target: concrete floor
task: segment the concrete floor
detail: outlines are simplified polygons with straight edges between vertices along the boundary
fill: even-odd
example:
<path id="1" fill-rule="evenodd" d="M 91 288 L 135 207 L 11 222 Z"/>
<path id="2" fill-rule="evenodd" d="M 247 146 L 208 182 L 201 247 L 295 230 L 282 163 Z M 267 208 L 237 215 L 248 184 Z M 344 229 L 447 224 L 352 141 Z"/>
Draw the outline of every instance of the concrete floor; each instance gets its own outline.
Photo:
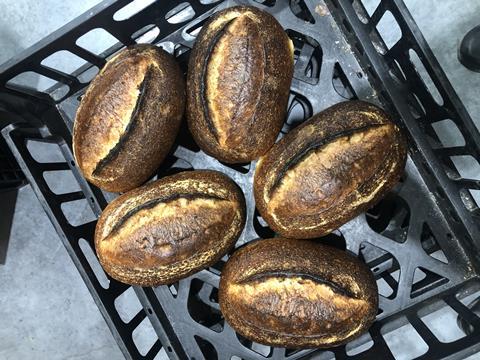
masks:
<path id="1" fill-rule="evenodd" d="M 10 242 L 10 246 L 6 265 L 0 268 L 0 359 L 106 359 L 114 360 L 123 358 L 104 321 L 43 210 L 29 187 L 24 187 L 19 193 Z M 443 68 L 478 126 L 480 125 L 480 104 L 477 99 L 480 86 L 480 75 L 466 70 L 457 61 L 456 50 L 461 37 L 479 22 L 480 4 L 478 0 L 459 1 L 451 0 L 436 1 L 432 0 L 405 0 L 408 6 Z M 95 0 L 74 1 L 70 0 L 16 1 L 0 0 L 2 11 L 0 26 L 0 64 L 99 2 Z M 408 329 L 400 330 L 392 340 L 392 346 L 399 346 Z M 398 359 L 409 359 L 414 352 L 401 354 Z M 376 4 L 378 0 L 363 1 Z M 447 318 L 442 326 L 449 326 Z M 479 355 L 470 358 L 480 359 Z"/>

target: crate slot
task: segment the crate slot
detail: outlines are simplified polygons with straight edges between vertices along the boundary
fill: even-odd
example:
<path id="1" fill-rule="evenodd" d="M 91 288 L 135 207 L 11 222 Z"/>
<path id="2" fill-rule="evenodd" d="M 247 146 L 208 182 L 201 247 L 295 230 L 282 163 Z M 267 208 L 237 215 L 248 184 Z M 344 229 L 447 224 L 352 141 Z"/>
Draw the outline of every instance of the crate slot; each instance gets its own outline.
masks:
<path id="1" fill-rule="evenodd" d="M 337 62 L 334 67 L 332 78 L 332 84 L 334 89 L 339 96 L 345 99 L 350 100 L 357 99 L 357 97 L 350 82 L 347 77 L 341 65 Z"/>
<path id="2" fill-rule="evenodd" d="M 476 190 L 476 189 L 474 190 L 468 190 L 471 196 L 475 202 L 477 210 L 480 205 L 480 190 Z"/>
<path id="3" fill-rule="evenodd" d="M 294 73 L 294 78 L 314 85 L 318 83 L 319 81 L 323 55 L 321 47 L 317 41 L 310 37 L 302 34 L 293 30 L 289 29 L 285 31 L 292 41 L 294 46 L 294 60 L 295 64 Z"/>
<path id="4" fill-rule="evenodd" d="M 412 93 L 407 96 L 406 100 L 413 117 L 418 120 L 419 119 L 424 119 L 426 114 L 426 111 L 422 103 L 419 99 L 415 94 Z"/>
<path id="5" fill-rule="evenodd" d="M 58 144 L 50 142 L 27 139 L 26 142 L 26 146 L 30 154 L 34 160 L 40 163 L 65 163 L 65 158 Z"/>
<path id="6" fill-rule="evenodd" d="M 85 239 L 81 238 L 78 242 L 80 248 L 88 263 L 98 282 L 102 288 L 107 289 L 109 288 L 110 282 L 105 273 L 99 262 L 97 257 L 89 243 Z"/>
<path id="7" fill-rule="evenodd" d="M 380 4 L 381 2 L 381 0 L 357 0 L 361 2 L 369 17 L 371 17 Z"/>
<path id="8" fill-rule="evenodd" d="M 132 333 L 132 337 L 133 341 L 139 352 L 144 357 L 155 344 L 159 340 L 157 335 L 148 318 L 149 317 L 145 317 L 141 323 L 134 329 Z"/>
<path id="9" fill-rule="evenodd" d="M 425 66 L 422 61 L 419 57 L 417 53 L 412 49 L 410 49 L 408 54 L 409 54 L 410 61 L 413 65 L 417 73 L 435 102 L 439 105 L 443 105 L 444 101 L 442 96 L 433 81 Z"/>
<path id="10" fill-rule="evenodd" d="M 195 335 L 194 338 L 199 348 L 205 359 L 214 360 L 218 360 L 218 356 L 217 352 L 215 348 L 210 342 L 203 338 L 199 336 Z M 192 357 L 190 357 L 190 360 L 202 360 Z"/>
<path id="11" fill-rule="evenodd" d="M 214 4 L 221 1 L 222 0 L 199 0 L 202 5 L 207 5 Z"/>
<path id="12" fill-rule="evenodd" d="M 256 2 L 263 5 L 268 7 L 272 7 L 276 4 L 276 0 L 253 0 Z"/>
<path id="13" fill-rule="evenodd" d="M 213 286 L 198 279 L 193 279 L 191 283 L 188 299 L 187 306 L 188 311 L 193 320 L 199 324 L 217 332 L 222 332 L 224 328 L 224 320 L 217 303 L 216 305 L 210 300 L 210 296 L 213 290 Z"/>
<path id="14" fill-rule="evenodd" d="M 81 199 L 79 200 L 65 202 L 61 204 L 61 209 L 65 217 L 69 223 L 73 226 L 77 226 L 85 224 L 93 221 L 97 219 L 90 206 L 87 199 Z"/>
<path id="15" fill-rule="evenodd" d="M 294 15 L 298 18 L 311 24 L 315 24 L 315 20 L 309 8 L 304 0 L 290 0 L 290 8 Z"/>
<path id="16" fill-rule="evenodd" d="M 173 54 L 175 45 L 172 41 L 164 41 L 166 42 L 162 42 L 157 45 L 165 51 L 171 54 Z"/>
<path id="17" fill-rule="evenodd" d="M 403 70 L 398 61 L 394 59 L 391 65 L 390 66 L 390 72 L 389 70 L 390 75 L 400 83 L 405 85 L 407 79 L 405 74 Z"/>
<path id="18" fill-rule="evenodd" d="M 99 55 L 120 42 L 111 34 L 102 28 L 95 28 L 86 33 L 80 37 L 76 40 L 76 44 L 84 49 L 89 51 L 94 54 Z"/>
<path id="19" fill-rule="evenodd" d="M 474 157 L 470 155 L 464 155 L 460 156 L 451 156 L 450 158 L 455 166 L 460 176 L 465 179 L 471 179 L 480 180 L 480 165 L 478 161 Z"/>
<path id="20" fill-rule="evenodd" d="M 386 343 L 393 355 L 396 359 L 414 359 L 426 353 L 429 348 L 427 344 L 410 323 L 397 329 L 382 335 Z"/>
<path id="21" fill-rule="evenodd" d="M 169 24 L 177 24 L 185 22 L 195 17 L 195 12 L 191 5 L 187 2 L 182 2 L 166 13 L 165 18 Z"/>
<path id="22" fill-rule="evenodd" d="M 371 268 L 376 280 L 380 295 L 392 300 L 397 296 L 400 274 L 400 265 L 397 259 L 390 253 L 376 246 L 366 242 L 363 242 L 360 247 L 360 258 Z"/>
<path id="23" fill-rule="evenodd" d="M 299 125 L 304 121 L 308 119 L 313 116 L 313 111 L 312 106 L 308 100 L 308 99 L 301 95 L 291 92 L 289 99 L 289 104 L 287 108 L 287 118 L 283 126 L 282 131 L 285 134 L 292 129 Z"/>
<path id="24" fill-rule="evenodd" d="M 116 21 L 122 21 L 126 20 L 130 18 L 155 2 L 155 0 L 134 0 L 114 13 L 113 18 Z"/>
<path id="25" fill-rule="evenodd" d="M 32 71 L 27 71 L 17 75 L 11 79 L 6 83 L 6 87 L 13 89 L 17 87 L 30 89 L 45 93 L 58 83 L 58 82 L 50 78 Z"/>
<path id="26" fill-rule="evenodd" d="M 442 308 L 420 318 L 423 323 L 425 324 L 438 340 L 444 343 L 450 343 L 460 339 L 466 336 L 465 332 L 462 330 L 457 321 L 458 315 L 451 307 L 447 305 L 442 301 Z M 445 326 L 446 323 L 449 326 Z"/>
<path id="27" fill-rule="evenodd" d="M 253 218 L 253 226 L 257 235 L 261 238 L 271 238 L 275 236 L 275 232 L 271 229 L 269 228 L 267 223 L 265 221 L 261 216 L 256 207 L 255 210 Z"/>
<path id="28" fill-rule="evenodd" d="M 237 333 L 236 332 L 236 336 L 240 343 L 245 347 L 257 353 L 266 357 L 269 357 L 273 349 L 269 346 L 263 345 L 252 341 L 248 339 Z"/>
<path id="29" fill-rule="evenodd" d="M 427 269 L 423 267 L 417 267 L 414 272 L 414 276 L 412 285 L 411 290 L 410 297 L 413 298 L 417 297 L 442 285 L 449 282 L 450 280 L 438 274 L 431 270 Z"/>
<path id="30" fill-rule="evenodd" d="M 420 239 L 423 250 L 429 255 L 434 258 L 444 263 L 448 263 L 448 259 L 447 259 L 445 254 L 441 248 L 438 242 L 427 222 L 423 223 Z"/>
<path id="31" fill-rule="evenodd" d="M 411 213 L 408 203 L 402 198 L 396 194 L 392 193 L 389 193 L 373 207 L 366 212 L 366 217 L 367 223 L 373 230 L 389 239 L 402 243 L 406 241 L 410 221 Z"/>
<path id="32" fill-rule="evenodd" d="M 334 231 L 322 237 L 317 239 L 317 241 L 323 244 L 333 247 L 335 247 L 341 250 L 345 251 L 346 249 L 346 240 L 341 231 L 339 230 L 334 230 Z"/>
<path id="33" fill-rule="evenodd" d="M 242 174 L 246 174 L 250 171 L 251 163 L 240 163 L 232 164 L 226 163 L 219 161 L 222 165 L 231 169 Z"/>
<path id="34" fill-rule="evenodd" d="M 130 286 L 119 296 L 114 300 L 114 305 L 120 317 L 125 323 L 129 323 L 140 311 L 143 311 L 143 307 L 139 301 L 132 286 Z"/>
<path id="35" fill-rule="evenodd" d="M 153 43 L 158 37 L 160 33 L 160 29 L 155 25 L 154 24 L 150 24 L 145 26 L 139 30 L 133 33 L 131 37 L 135 40 L 136 43 L 140 44 L 149 43 Z"/>
<path id="36" fill-rule="evenodd" d="M 68 95 L 70 91 L 70 87 L 68 85 L 62 84 L 61 85 L 50 92 L 49 93 L 50 96 L 57 102 L 61 101 L 63 99 Z"/>
<path id="37" fill-rule="evenodd" d="M 186 41 L 191 42 L 195 40 L 202 27 L 209 19 L 208 17 L 204 17 L 203 19 L 199 20 L 198 19 L 193 21 L 188 25 L 186 26 L 182 32 L 182 36 Z"/>
<path id="38" fill-rule="evenodd" d="M 402 37 L 402 33 L 401 29 L 392 13 L 387 10 L 383 15 L 376 27 L 376 30 L 381 38 L 387 49 L 383 49 L 383 47 L 376 47 L 377 51 L 378 51 L 383 55 L 397 43 Z M 372 35 L 375 30 L 370 33 L 373 43 L 376 39 Z"/>
<path id="39" fill-rule="evenodd" d="M 401 271 L 397 270 L 392 272 L 385 272 L 380 275 L 381 277 L 377 279 L 377 286 L 379 290 L 379 295 L 391 300 L 395 299 L 397 295 L 398 291 L 398 287 L 400 274 Z"/>
<path id="40" fill-rule="evenodd" d="M 359 354 L 366 351 L 371 348 L 374 344 L 374 343 L 371 336 L 368 332 L 358 338 L 354 340 L 349 342 L 345 347 L 346 353 L 347 355 L 352 356 Z"/>
<path id="41" fill-rule="evenodd" d="M 100 69 L 96 66 L 92 66 L 77 76 L 78 80 L 82 83 L 84 84 L 88 83 L 98 74 L 99 70 Z"/>
<path id="42" fill-rule="evenodd" d="M 431 124 L 431 125 L 439 139 L 443 147 L 458 147 L 465 146 L 466 143 L 463 135 L 455 123 L 450 119 L 443 119 L 445 120 L 438 121 Z"/>
<path id="43" fill-rule="evenodd" d="M 205 304 L 214 309 L 219 311 L 220 309 L 218 301 L 218 288 L 214 286 L 207 282 L 204 282 L 204 283 L 198 293 L 198 299 L 200 300 Z M 223 327 L 223 323 L 221 329 L 217 331 L 220 332 Z"/>
<path id="44" fill-rule="evenodd" d="M 177 59 L 177 61 L 181 64 L 178 58 L 192 49 L 182 44 L 176 44 L 174 47 L 174 54 L 173 54 Z"/>
<path id="45" fill-rule="evenodd" d="M 474 320 L 474 316 L 480 316 L 480 308 L 479 304 L 480 298 L 479 282 L 474 282 L 465 287 L 464 289 L 456 294 L 456 299 L 458 300 L 472 312 L 472 320 Z M 457 325 L 461 328 L 463 332 L 469 335 L 473 333 L 475 330 L 471 323 L 467 322 L 464 318 L 459 316 L 457 312 Z"/>
<path id="46" fill-rule="evenodd" d="M 168 360 L 169 358 L 166 351 L 164 347 L 162 347 L 155 357 L 154 356 L 153 360 Z"/>
<path id="47" fill-rule="evenodd" d="M 68 74 L 71 74 L 77 70 L 88 63 L 85 60 L 67 50 L 60 50 L 50 55 L 44 59 L 40 64 L 61 71 Z"/>
<path id="48" fill-rule="evenodd" d="M 48 186 L 52 192 L 58 195 L 72 192 L 81 191 L 81 189 L 76 179 L 71 170 L 61 170 L 57 171 L 48 171 L 43 173 L 43 176 Z"/>

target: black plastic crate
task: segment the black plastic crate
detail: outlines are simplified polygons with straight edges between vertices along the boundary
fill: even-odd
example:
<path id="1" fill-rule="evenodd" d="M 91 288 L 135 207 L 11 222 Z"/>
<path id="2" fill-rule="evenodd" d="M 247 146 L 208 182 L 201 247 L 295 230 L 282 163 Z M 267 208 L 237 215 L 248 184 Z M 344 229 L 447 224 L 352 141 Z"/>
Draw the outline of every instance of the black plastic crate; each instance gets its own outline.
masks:
<path id="1" fill-rule="evenodd" d="M 141 10 L 131 8 L 139 1 L 107 0 L 41 42 L 0 69 L 0 101 L 25 119 L 25 123 L 9 126 L 3 134 L 60 236 L 126 357 L 151 359 L 166 356 L 182 359 L 297 359 L 301 358 L 374 359 L 394 359 L 388 340 L 404 324 L 424 345 L 425 352 L 413 355 L 426 359 L 446 357 L 460 358 L 480 350 L 480 319 L 472 306 L 480 288 L 479 209 L 473 194 L 480 189 L 480 182 L 458 167 L 458 159 L 479 166 L 480 135 L 468 115 L 401 0 L 379 0 L 376 8 L 368 13 L 360 0 L 257 0 L 205 0 L 144 2 Z M 324 241 L 357 254 L 374 272 L 380 291 L 380 312 L 369 333 L 349 345 L 322 351 L 272 348 L 253 343 L 236 334 L 223 320 L 218 305 L 218 280 L 225 258 L 214 266 L 172 285 L 155 288 L 132 287 L 119 283 L 104 274 L 93 251 L 93 232 L 100 210 L 116 195 L 103 192 L 87 183 L 76 168 L 71 151 L 71 132 L 75 110 L 88 83 L 105 61 L 123 47 L 138 42 L 154 43 L 175 54 L 184 69 L 195 37 L 205 20 L 215 11 L 238 3 L 255 5 L 271 13 L 278 19 L 294 42 L 296 63 L 287 119 L 282 133 L 314 114 L 339 101 L 358 98 L 379 104 L 395 115 L 409 137 L 410 154 L 405 173 L 399 185 L 379 204 L 326 237 Z M 247 224 L 237 246 L 255 238 L 274 235 L 254 208 L 251 184 L 255 163 L 245 166 L 227 166 L 200 152 L 184 126 L 172 153 L 158 171 L 158 177 L 180 169 L 212 168 L 230 175 L 243 188 L 248 204 Z M 50 78 L 53 85 L 42 92 L 13 84 L 16 76 L 29 71 Z M 464 332 L 454 339 L 445 339 L 434 326 L 435 315 L 448 313 Z M 56 53 L 71 58 L 75 55 L 86 63 L 74 71 L 66 72 L 47 65 L 45 59 Z M 398 25 L 398 41 L 393 44 L 384 41 L 379 24 L 386 15 Z M 63 192 L 52 188 L 47 175 L 69 175 L 74 188 Z M 33 147 L 40 144 L 59 154 L 56 162 L 35 158 Z M 461 142 L 453 144 L 446 142 L 440 130 L 443 126 L 460 133 Z M 100 50 L 94 36 L 103 31 L 109 33 L 113 41 L 109 48 Z M 118 305 L 129 299 L 138 303 L 127 312 Z M 91 209 L 90 217 L 71 216 L 79 209 Z M 142 342 L 137 335 L 149 328 L 153 335 Z M 92 43 L 83 36 L 87 33 L 94 34 Z"/>

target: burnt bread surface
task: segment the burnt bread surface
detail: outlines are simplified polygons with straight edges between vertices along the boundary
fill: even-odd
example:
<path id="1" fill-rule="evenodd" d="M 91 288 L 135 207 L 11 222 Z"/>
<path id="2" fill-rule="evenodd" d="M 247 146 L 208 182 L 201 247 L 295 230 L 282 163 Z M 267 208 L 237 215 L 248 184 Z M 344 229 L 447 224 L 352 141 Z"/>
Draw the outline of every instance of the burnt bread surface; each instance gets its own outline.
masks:
<path id="1" fill-rule="evenodd" d="M 241 335 L 253 341 L 272 346 L 295 348 L 322 348 L 342 345 L 366 332 L 375 319 L 378 309 L 378 290 L 372 273 L 366 265 L 344 251 L 309 240 L 276 238 L 254 241 L 238 249 L 227 262 L 222 272 L 219 290 L 219 300 L 220 308 L 227 322 Z"/>
<path id="2" fill-rule="evenodd" d="M 254 194 L 257 207 L 261 215 L 272 229 L 283 236 L 291 238 L 316 238 L 327 234 L 374 205 L 380 199 L 398 182 L 404 170 L 407 153 L 406 141 L 400 130 L 383 110 L 374 105 L 359 101 L 350 101 L 335 105 L 314 116 L 289 133 L 272 147 L 258 162 L 254 178 Z"/>
<path id="3" fill-rule="evenodd" d="M 128 284 L 144 286 L 154 286 L 174 282 L 215 263 L 234 246 L 243 229 L 245 221 L 245 201 L 242 191 L 231 179 L 219 172 L 206 170 L 184 172 L 158 180 L 124 194 L 116 199 L 108 205 L 98 220 L 95 233 L 95 246 L 100 262 L 107 273 L 115 279 Z"/>
<path id="4" fill-rule="evenodd" d="M 236 6 L 218 12 L 202 27 L 192 51 L 189 62 L 187 81 L 187 117 L 189 128 L 195 140 L 202 150 L 220 160 L 229 163 L 243 163 L 256 159 L 267 151 L 274 143 L 280 131 L 286 114 L 289 91 L 293 75 L 293 45 L 281 26 L 273 16 L 254 7 Z"/>
<path id="5" fill-rule="evenodd" d="M 169 152 L 177 135 L 185 107 L 185 81 L 179 66 L 171 55 L 159 48 L 151 45 L 136 45 L 127 48 L 109 60 L 87 89 L 76 114 L 73 133 L 73 151 L 78 166 L 87 180 L 102 189 L 113 192 L 123 192 L 139 186 L 150 178 Z"/>

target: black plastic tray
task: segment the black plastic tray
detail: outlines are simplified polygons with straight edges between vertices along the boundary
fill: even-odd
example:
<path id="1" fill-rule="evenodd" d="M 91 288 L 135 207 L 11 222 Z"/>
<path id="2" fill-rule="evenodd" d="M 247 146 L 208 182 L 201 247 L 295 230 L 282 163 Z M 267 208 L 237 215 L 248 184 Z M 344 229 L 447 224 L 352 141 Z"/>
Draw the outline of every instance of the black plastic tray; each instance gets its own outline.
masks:
<path id="1" fill-rule="evenodd" d="M 360 0 L 298 0 L 232 1 L 192 0 L 188 2 L 156 1 L 129 16 L 125 15 L 132 6 L 128 0 L 107 0 L 41 42 L 0 69 L 0 102 L 12 112 L 21 115 L 26 123 L 13 125 L 3 131 L 4 136 L 60 236 L 126 357 L 152 359 L 167 355 L 174 359 L 266 359 L 330 358 L 345 359 L 393 359 L 391 336 L 401 327 L 410 331 L 410 337 L 425 345 L 423 352 L 413 354 L 425 359 L 445 357 L 460 358 L 480 350 L 480 319 L 470 307 L 472 294 L 479 289 L 479 210 L 471 191 L 480 190 L 479 180 L 467 177 L 457 166 L 456 157 L 466 157 L 478 165 L 480 136 L 401 0 L 382 0 L 369 15 Z M 273 14 L 285 28 L 294 42 L 296 63 L 287 119 L 282 133 L 314 114 L 337 102 L 357 98 L 380 104 L 394 115 L 409 136 L 410 155 L 402 182 L 379 204 L 322 240 L 328 243 L 346 249 L 359 256 L 372 268 L 380 288 L 380 309 L 377 320 L 367 334 L 353 343 L 327 351 L 272 348 L 253 343 L 237 335 L 224 321 L 219 310 L 217 294 L 219 275 L 225 260 L 178 283 L 156 288 L 133 288 L 115 281 L 104 274 L 93 252 L 93 234 L 96 218 L 115 194 L 104 193 L 87 183 L 76 168 L 71 152 L 71 129 L 76 108 L 88 82 L 109 57 L 123 47 L 137 42 L 152 42 L 175 54 L 185 70 L 190 49 L 200 26 L 216 10 L 239 3 L 255 5 Z M 200 152 L 184 126 L 175 148 L 158 172 L 158 176 L 185 169 L 211 168 L 226 173 L 242 187 L 248 202 L 247 224 L 237 246 L 255 238 L 274 235 L 255 210 L 251 185 L 255 163 L 244 166 L 227 166 Z M 453 313 L 464 333 L 453 340 L 444 338 L 431 323 L 432 314 Z M 52 54 L 66 50 L 87 63 L 71 73 L 41 63 Z M 28 71 L 54 79 L 54 85 L 42 92 L 17 85 L 15 77 Z M 115 37 L 112 46 L 99 53 L 95 39 L 90 43 L 76 40 L 97 27 Z M 388 15 L 398 24 L 399 41 L 389 45 L 390 38 L 382 38 L 381 18 Z M 49 183 L 47 174 L 68 175 L 76 190 L 60 192 Z M 40 144 L 60 154 L 56 162 L 36 159 L 34 148 Z M 439 130 L 438 124 L 460 133 L 463 140 L 458 144 L 448 144 Z M 73 216 L 86 209 L 93 211 L 90 217 Z M 404 352 L 412 351 L 404 334 Z"/>

